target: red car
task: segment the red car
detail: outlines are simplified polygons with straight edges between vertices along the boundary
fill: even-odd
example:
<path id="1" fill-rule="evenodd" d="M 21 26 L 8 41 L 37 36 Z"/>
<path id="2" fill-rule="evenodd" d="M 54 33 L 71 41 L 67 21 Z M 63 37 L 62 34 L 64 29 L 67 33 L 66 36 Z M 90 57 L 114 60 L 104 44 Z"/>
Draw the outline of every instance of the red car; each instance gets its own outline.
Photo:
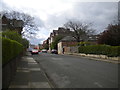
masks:
<path id="1" fill-rule="evenodd" d="M 36 49 L 32 49 L 31 54 L 38 54 L 39 51 Z"/>

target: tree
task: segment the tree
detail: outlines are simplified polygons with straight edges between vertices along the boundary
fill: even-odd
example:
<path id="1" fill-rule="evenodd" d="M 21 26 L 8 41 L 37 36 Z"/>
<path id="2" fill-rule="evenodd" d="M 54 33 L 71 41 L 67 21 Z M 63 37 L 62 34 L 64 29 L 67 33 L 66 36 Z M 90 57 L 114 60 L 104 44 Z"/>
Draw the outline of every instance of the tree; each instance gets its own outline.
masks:
<path id="1" fill-rule="evenodd" d="M 63 25 L 67 28 L 68 28 L 72 31 L 73 31 L 72 35 L 76 40 L 78 42 L 82 41 L 80 40 L 84 40 L 88 37 L 87 36 L 94 33 L 94 30 L 90 28 L 91 24 L 92 23 L 86 24 L 76 20 L 69 20 L 68 22 Z"/>
<path id="2" fill-rule="evenodd" d="M 58 42 L 65 36 L 59 35 L 57 35 L 56 37 L 55 35 L 54 42 L 52 42 L 51 47 L 50 45 L 51 49 L 58 49 L 57 46 Z"/>
<path id="3" fill-rule="evenodd" d="M 35 34 L 35 33 L 38 29 L 36 25 L 35 26 L 34 17 L 31 16 L 27 14 L 15 11 L 8 12 L 4 11 L 1 13 L 4 15 L 8 18 L 12 20 L 16 20 L 14 19 L 18 20 L 22 20 L 23 22 L 23 29 L 21 33 L 23 36 L 27 36 L 27 37 L 33 34 Z"/>
<path id="4" fill-rule="evenodd" d="M 48 39 L 47 39 L 44 44 L 44 41 L 42 45 L 43 47 L 43 48 L 48 50 L 49 48 L 49 43 Z"/>
<path id="5" fill-rule="evenodd" d="M 47 44 L 46 44 L 42 47 L 45 47 L 43 48 L 48 50 L 49 49 L 49 45 Z"/>
<path id="6" fill-rule="evenodd" d="M 108 25 L 107 29 L 102 33 L 101 34 L 98 40 L 98 43 L 101 44 L 105 44 L 113 46 L 119 46 L 120 44 L 120 25 L 116 25 L 118 24 L 114 25 L 110 24 L 111 25 Z"/>

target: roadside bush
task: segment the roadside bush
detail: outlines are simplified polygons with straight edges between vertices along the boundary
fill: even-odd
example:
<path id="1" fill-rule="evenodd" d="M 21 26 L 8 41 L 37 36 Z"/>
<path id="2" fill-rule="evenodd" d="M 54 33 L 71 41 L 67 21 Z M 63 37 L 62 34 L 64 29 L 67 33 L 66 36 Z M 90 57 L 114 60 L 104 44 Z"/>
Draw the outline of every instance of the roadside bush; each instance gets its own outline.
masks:
<path id="1" fill-rule="evenodd" d="M 25 49 L 28 48 L 29 44 L 29 41 L 26 39 L 21 37 L 23 36 L 19 35 L 16 31 L 11 31 L 7 30 L 7 31 L 2 32 L 2 37 L 8 38 L 9 39 L 14 40 L 18 42 L 23 45 Z"/>
<path id="2" fill-rule="evenodd" d="M 22 44 L 23 45 L 25 49 L 29 47 L 29 41 L 27 39 L 23 38 L 22 41 L 21 45 Z"/>
<path id="3" fill-rule="evenodd" d="M 17 32 L 13 31 L 11 31 L 7 30 L 7 31 L 2 32 L 2 37 L 8 38 L 9 39 L 14 40 L 20 43 L 22 43 L 22 38 Z"/>
<path id="4" fill-rule="evenodd" d="M 23 45 L 21 44 L 16 41 L 5 38 L 2 37 L 2 64 L 7 64 L 5 63 L 10 62 L 8 61 L 20 54 L 23 50 Z"/>
<path id="5" fill-rule="evenodd" d="M 92 54 L 102 55 L 106 55 L 110 57 L 115 57 L 120 56 L 120 46 L 115 46 L 101 45 L 91 45 L 89 46 L 80 46 L 79 49 L 79 53 Z"/>

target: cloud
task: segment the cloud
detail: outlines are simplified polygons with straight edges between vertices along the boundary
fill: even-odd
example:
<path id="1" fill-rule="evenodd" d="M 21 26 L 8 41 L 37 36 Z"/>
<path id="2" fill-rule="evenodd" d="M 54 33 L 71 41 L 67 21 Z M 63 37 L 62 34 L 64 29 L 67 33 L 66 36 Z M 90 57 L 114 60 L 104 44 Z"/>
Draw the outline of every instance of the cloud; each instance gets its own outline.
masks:
<path id="1" fill-rule="evenodd" d="M 29 39 L 31 45 L 32 44 L 37 45 L 41 43 L 43 43 L 41 42 L 45 39 L 39 38 L 41 39 L 35 38 L 31 38 L 33 39 Z"/>
<path id="2" fill-rule="evenodd" d="M 73 9 L 72 12 L 73 15 L 71 15 L 75 17 L 73 18 L 78 18 L 78 19 L 90 22 L 94 22 L 95 26 L 94 28 L 96 28 L 99 33 L 99 31 L 103 31 L 103 29 L 108 25 L 106 24 L 110 24 L 113 20 L 116 15 L 117 18 L 117 3 L 111 2 L 113 3 L 107 2 L 98 2 L 100 3 L 96 2 L 89 2 L 87 3 L 77 3 L 75 4 Z"/>
<path id="3" fill-rule="evenodd" d="M 34 21 L 37 27 L 45 27 L 44 23 L 39 16 L 34 16 Z"/>
<path id="4" fill-rule="evenodd" d="M 87 22 L 94 22 L 93 29 L 94 27 L 97 31 L 97 33 L 99 33 L 103 31 L 107 26 L 109 24 L 117 17 L 117 8 L 118 10 L 117 2 L 108 2 L 109 1 L 107 0 L 103 0 L 105 1 L 103 2 L 80 2 L 80 0 L 19 0 L 19 4 L 17 0 L 3 0 L 2 2 L 4 10 L 14 10 L 27 13 L 34 17 L 35 17 L 35 22 L 39 29 L 39 30 L 37 33 L 37 34 L 34 39 L 30 39 L 31 42 L 36 44 L 38 39 L 39 44 L 40 42 L 41 44 L 43 40 L 47 39 L 48 35 L 49 36 L 53 29 L 57 29 L 59 27 L 63 26 L 64 23 L 68 21 L 66 20 L 72 19 L 76 19 L 81 20 Z M 108 0 L 110 1 L 112 1 L 113 0 Z M 88 0 L 83 0 L 86 1 Z M 92 0 L 94 1 L 96 0 Z"/>
<path id="5" fill-rule="evenodd" d="M 117 18 L 117 3 L 115 2 L 98 2 L 100 3 L 96 2 L 82 2 L 84 3 L 78 2 L 80 3 L 73 3 L 72 8 L 69 9 L 62 12 L 53 14 L 48 16 L 47 23 L 45 23 L 49 25 L 49 27 L 53 27 L 52 26 L 57 28 L 58 27 L 63 25 L 67 20 L 72 19 L 77 19 L 81 21 L 81 20 L 87 22 L 93 22 L 93 29 L 94 27 L 97 31 L 95 32 L 99 33 L 103 31 L 107 26 L 109 24 L 115 19 L 116 16 Z"/>

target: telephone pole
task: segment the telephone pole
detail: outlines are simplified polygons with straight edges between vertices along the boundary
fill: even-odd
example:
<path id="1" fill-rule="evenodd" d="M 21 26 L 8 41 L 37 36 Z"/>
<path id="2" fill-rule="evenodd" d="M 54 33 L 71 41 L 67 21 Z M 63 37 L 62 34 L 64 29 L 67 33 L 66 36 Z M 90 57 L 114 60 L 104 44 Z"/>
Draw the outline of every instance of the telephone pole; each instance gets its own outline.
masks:
<path id="1" fill-rule="evenodd" d="M 118 25 L 120 25 L 120 0 L 118 3 Z"/>

